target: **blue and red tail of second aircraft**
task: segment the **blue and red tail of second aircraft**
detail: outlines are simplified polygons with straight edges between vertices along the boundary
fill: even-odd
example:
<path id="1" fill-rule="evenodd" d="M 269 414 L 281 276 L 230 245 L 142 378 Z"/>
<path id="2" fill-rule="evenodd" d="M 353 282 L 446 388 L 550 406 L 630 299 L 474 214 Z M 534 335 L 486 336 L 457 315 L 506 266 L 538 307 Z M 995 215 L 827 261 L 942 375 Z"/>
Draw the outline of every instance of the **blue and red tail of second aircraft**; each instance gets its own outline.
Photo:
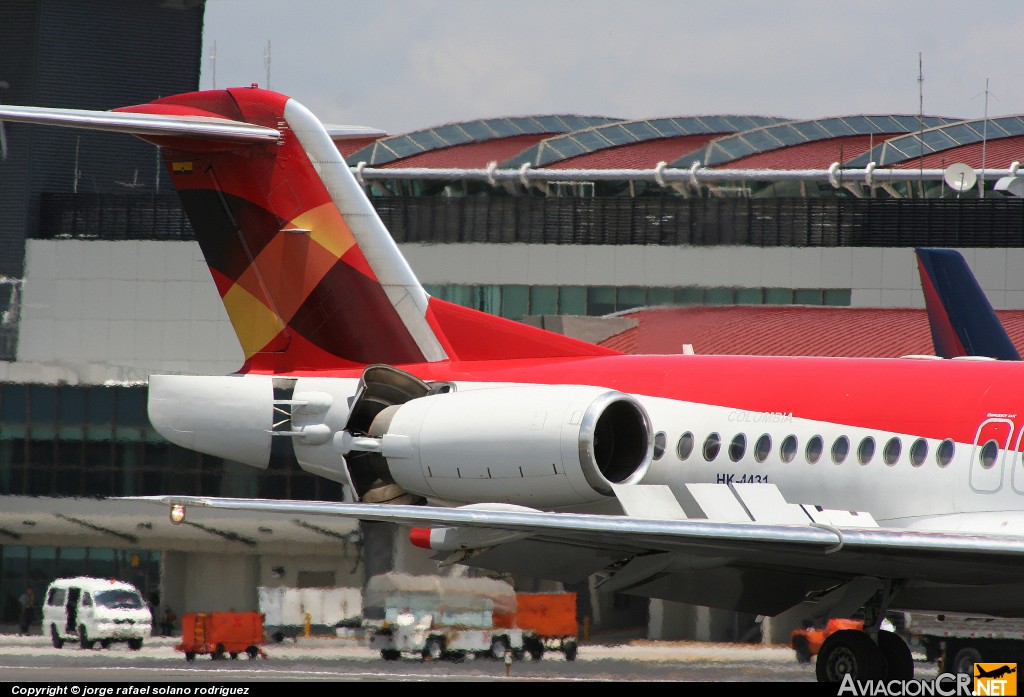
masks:
<path id="1" fill-rule="evenodd" d="M 964 356 L 983 356 L 1005 360 L 1022 360 L 1020 355 L 963 257 L 955 250 L 920 248 L 916 250 L 924 295 L 936 354 L 945 358 Z"/>

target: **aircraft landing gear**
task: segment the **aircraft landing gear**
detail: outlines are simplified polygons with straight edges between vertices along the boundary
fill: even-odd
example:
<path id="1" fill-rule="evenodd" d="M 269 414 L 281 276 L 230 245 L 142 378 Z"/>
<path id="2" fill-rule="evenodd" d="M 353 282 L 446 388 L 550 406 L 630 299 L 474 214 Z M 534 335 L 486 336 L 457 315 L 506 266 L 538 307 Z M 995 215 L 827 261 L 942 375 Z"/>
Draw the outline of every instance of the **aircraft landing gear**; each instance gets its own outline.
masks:
<path id="1" fill-rule="evenodd" d="M 889 631 L 879 630 L 877 640 L 878 646 L 886 666 L 886 679 L 911 680 L 914 676 L 914 662 L 912 654 L 906 642 L 898 635 Z"/>
<path id="2" fill-rule="evenodd" d="M 914 672 L 913 657 L 905 641 L 893 632 L 878 630 L 877 644 L 866 632 L 855 630 L 841 630 L 832 634 L 823 643 L 816 659 L 816 675 L 819 682 L 841 682 L 844 676 L 849 673 L 857 680 L 908 680 L 913 678 Z"/>
<path id="3" fill-rule="evenodd" d="M 914 662 L 910 649 L 904 640 L 893 632 L 878 628 L 895 593 L 894 582 L 890 579 L 884 579 L 880 588 L 864 605 L 865 618 L 863 631 L 852 629 L 842 630 L 832 633 L 822 644 L 817 656 L 815 667 L 817 680 L 821 682 L 841 682 L 845 675 L 849 674 L 856 680 L 911 680 L 914 675 Z"/>
<path id="4" fill-rule="evenodd" d="M 841 682 L 845 675 L 850 674 L 857 680 L 878 680 L 884 678 L 885 664 L 880 649 L 865 632 L 854 630 L 840 630 L 829 636 L 822 644 L 816 662 L 816 676 L 819 682 Z"/>

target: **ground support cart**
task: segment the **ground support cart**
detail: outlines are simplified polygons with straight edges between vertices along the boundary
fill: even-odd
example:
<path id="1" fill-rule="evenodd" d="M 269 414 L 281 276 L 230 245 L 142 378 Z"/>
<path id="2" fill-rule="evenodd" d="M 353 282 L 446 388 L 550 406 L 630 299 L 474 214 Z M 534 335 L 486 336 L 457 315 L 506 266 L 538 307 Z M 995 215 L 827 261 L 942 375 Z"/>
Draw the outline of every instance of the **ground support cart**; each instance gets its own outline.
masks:
<path id="1" fill-rule="evenodd" d="M 192 662 L 197 655 L 209 655 L 212 660 L 236 659 L 244 653 L 250 659 L 261 657 L 266 659 L 267 655 L 261 647 L 266 643 L 263 627 L 263 615 L 259 613 L 245 612 L 218 612 L 216 613 L 186 613 L 182 619 L 182 641 L 175 649 L 183 652 L 187 661 Z"/>

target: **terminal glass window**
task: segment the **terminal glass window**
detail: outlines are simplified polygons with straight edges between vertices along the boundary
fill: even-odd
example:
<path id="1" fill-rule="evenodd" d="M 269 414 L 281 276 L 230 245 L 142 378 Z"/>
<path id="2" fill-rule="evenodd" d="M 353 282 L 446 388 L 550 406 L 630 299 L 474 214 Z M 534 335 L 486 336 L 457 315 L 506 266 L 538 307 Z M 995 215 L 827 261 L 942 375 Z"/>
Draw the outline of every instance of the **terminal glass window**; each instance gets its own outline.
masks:
<path id="1" fill-rule="evenodd" d="M 529 304 L 530 298 L 529 287 L 520 285 L 507 285 L 501 287 L 501 297 L 497 300 L 501 309 L 499 315 L 511 319 L 520 320 L 528 314 L 540 314 L 531 311 Z"/>
<path id="2" fill-rule="evenodd" d="M 0 415 L 6 419 L 0 428 L 0 495 L 75 497 L 172 494 L 219 495 L 237 494 L 264 498 L 274 496 L 320 500 L 340 500 L 340 485 L 302 470 L 291 461 L 283 461 L 266 471 L 238 465 L 245 472 L 244 485 L 225 482 L 227 460 L 193 452 L 167 442 L 150 426 L 146 411 L 147 391 L 145 386 L 14 385 L 0 383 Z"/>
<path id="3" fill-rule="evenodd" d="M 586 314 L 590 316 L 602 316 L 616 312 L 616 289 L 613 287 L 591 287 L 587 289 L 587 310 Z"/>
<path id="4" fill-rule="evenodd" d="M 616 307 L 616 311 L 620 311 L 642 307 L 647 305 L 645 288 L 639 287 L 622 287 L 618 289 Z"/>
<path id="5" fill-rule="evenodd" d="M 587 315 L 587 301 L 586 288 L 581 286 L 568 286 L 560 289 L 559 296 L 559 311 L 561 314 L 574 315 Z"/>
<path id="6" fill-rule="evenodd" d="M 529 312 L 523 314 L 540 315 L 553 315 L 559 313 L 558 300 L 558 288 L 553 286 L 529 286 Z"/>

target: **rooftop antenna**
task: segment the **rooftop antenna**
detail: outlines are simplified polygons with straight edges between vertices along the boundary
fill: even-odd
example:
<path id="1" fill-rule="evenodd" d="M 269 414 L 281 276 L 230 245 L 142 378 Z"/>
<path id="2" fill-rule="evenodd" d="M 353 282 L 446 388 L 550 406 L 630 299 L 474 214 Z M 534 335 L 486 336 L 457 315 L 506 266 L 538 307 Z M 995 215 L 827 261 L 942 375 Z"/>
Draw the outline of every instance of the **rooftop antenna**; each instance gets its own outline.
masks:
<path id="1" fill-rule="evenodd" d="M 266 83 L 265 88 L 269 90 L 271 87 L 271 43 L 269 39 L 265 49 L 264 58 L 266 73 Z"/>
<path id="2" fill-rule="evenodd" d="M 919 146 L 920 150 L 919 163 L 919 180 L 923 182 L 923 165 L 924 153 L 923 132 L 924 128 L 923 121 L 923 62 L 922 53 L 919 51 L 919 73 L 918 77 L 919 95 Z"/>
<path id="3" fill-rule="evenodd" d="M 984 94 L 985 99 L 984 104 L 983 130 L 982 137 L 982 156 L 980 176 L 979 194 L 979 198 L 984 198 L 984 190 L 986 159 L 987 137 L 988 107 L 988 99 L 990 94 L 989 87 L 989 78 L 986 78 Z"/>
<path id="4" fill-rule="evenodd" d="M 217 53 L 216 42 L 214 40 L 212 50 L 210 56 L 211 63 L 212 83 L 211 88 L 216 90 L 216 65 Z"/>

